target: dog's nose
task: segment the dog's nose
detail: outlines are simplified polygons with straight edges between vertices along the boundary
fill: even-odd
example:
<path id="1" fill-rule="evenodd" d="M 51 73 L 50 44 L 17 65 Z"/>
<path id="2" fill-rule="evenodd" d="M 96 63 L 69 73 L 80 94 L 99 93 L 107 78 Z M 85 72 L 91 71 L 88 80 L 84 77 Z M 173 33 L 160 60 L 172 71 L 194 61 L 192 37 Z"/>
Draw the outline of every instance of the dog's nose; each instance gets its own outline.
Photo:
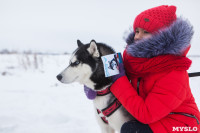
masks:
<path id="1" fill-rule="evenodd" d="M 58 74 L 60 75 L 57 75 L 57 79 L 60 81 L 62 79 L 62 75 Z"/>

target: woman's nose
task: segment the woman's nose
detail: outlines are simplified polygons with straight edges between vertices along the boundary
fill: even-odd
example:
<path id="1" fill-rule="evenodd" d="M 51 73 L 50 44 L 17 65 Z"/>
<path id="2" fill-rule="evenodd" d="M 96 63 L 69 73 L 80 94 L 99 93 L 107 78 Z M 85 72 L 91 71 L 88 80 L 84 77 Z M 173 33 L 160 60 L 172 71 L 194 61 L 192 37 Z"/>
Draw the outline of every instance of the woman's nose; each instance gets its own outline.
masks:
<path id="1" fill-rule="evenodd" d="M 142 39 L 142 35 L 143 34 L 139 33 L 135 35 L 134 40 L 138 40 Z"/>

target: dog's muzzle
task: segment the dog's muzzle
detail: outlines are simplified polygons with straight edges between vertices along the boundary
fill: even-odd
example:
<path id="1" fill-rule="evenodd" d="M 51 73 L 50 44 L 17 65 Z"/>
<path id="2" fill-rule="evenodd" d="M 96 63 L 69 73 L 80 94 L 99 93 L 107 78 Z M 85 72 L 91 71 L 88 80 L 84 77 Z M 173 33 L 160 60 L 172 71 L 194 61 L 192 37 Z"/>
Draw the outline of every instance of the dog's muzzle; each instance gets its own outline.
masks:
<path id="1" fill-rule="evenodd" d="M 62 79 L 62 75 L 60 73 L 58 76 L 57 74 L 57 78 L 60 82 Z"/>

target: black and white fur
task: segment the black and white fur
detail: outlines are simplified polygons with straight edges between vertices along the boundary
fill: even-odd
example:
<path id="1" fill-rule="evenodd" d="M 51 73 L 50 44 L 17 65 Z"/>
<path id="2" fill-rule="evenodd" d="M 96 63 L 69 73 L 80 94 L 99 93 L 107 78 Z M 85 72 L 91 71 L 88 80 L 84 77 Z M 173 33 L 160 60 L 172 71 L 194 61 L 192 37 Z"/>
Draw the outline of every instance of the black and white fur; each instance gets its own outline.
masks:
<path id="1" fill-rule="evenodd" d="M 101 56 L 102 56 L 115 53 L 115 51 L 110 47 L 106 45 L 101 43 L 97 43 L 93 40 L 88 44 L 84 45 L 79 40 L 77 41 L 78 47 L 74 52 L 70 60 L 70 65 L 63 71 L 57 76 L 58 80 L 62 82 L 63 83 L 67 83 L 78 82 L 85 85 L 90 88 L 96 91 L 104 90 L 105 89 L 112 84 L 111 79 L 105 77 L 103 66 L 103 61 L 102 63 Z M 120 132 L 121 127 L 124 123 L 133 119 L 133 117 L 125 110 L 123 106 L 122 106 L 117 110 L 110 116 L 105 119 L 107 119 L 109 124 L 105 124 L 100 117 L 103 114 L 98 114 L 96 111 L 96 117 L 101 128 L 102 133 L 113 133 L 116 131 Z M 115 98 L 111 92 L 110 94 L 103 96 L 97 96 L 93 101 L 95 110 L 97 108 L 101 110 L 105 108 L 111 103 L 112 103 Z"/>

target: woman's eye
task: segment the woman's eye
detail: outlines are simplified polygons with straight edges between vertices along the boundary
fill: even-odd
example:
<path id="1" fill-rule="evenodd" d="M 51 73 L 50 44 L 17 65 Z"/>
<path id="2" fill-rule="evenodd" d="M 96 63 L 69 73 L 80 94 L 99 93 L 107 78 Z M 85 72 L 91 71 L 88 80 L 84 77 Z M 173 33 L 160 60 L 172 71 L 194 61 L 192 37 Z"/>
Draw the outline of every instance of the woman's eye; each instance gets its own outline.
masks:
<path id="1" fill-rule="evenodd" d="M 145 34 L 149 34 L 149 32 L 145 31 L 144 32 Z"/>
<path id="2" fill-rule="evenodd" d="M 138 33 L 140 32 L 136 30 L 137 35 Z"/>

